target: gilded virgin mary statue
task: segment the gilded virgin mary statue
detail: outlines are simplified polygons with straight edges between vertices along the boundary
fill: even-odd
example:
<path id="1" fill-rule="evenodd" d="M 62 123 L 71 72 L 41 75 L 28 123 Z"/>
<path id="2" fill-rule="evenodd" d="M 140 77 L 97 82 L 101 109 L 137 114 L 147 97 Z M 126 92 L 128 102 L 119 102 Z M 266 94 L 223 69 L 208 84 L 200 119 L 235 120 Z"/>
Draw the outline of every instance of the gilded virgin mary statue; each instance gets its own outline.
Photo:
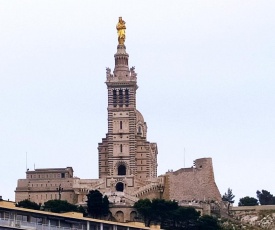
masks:
<path id="1" fill-rule="evenodd" d="M 125 21 L 121 19 L 123 18 L 121 17 L 119 17 L 119 20 L 116 26 L 118 37 L 118 41 L 119 45 L 124 45 L 125 40 L 126 36 L 125 31 L 126 30 Z"/>

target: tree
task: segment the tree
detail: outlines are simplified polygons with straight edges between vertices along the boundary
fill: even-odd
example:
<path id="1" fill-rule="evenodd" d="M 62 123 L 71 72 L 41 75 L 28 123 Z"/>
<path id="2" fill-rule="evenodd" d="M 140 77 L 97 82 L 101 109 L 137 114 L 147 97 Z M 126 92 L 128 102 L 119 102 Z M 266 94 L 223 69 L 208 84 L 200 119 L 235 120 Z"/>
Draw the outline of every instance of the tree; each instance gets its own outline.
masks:
<path id="1" fill-rule="evenodd" d="M 145 226 L 149 227 L 151 222 L 154 218 L 154 214 L 152 210 L 152 204 L 151 200 L 147 199 L 141 199 L 136 202 L 135 201 L 134 207 L 142 217 L 144 221 L 145 225 Z"/>
<path id="2" fill-rule="evenodd" d="M 173 230 L 178 229 L 197 229 L 198 223 L 198 219 L 200 215 L 200 212 L 196 211 L 193 207 L 178 207 L 172 214 L 169 218 L 171 220 L 165 227 L 165 229 L 169 229 Z"/>
<path id="3" fill-rule="evenodd" d="M 240 198 L 240 200 L 238 204 L 238 206 L 254 206 L 258 205 L 258 201 L 257 199 L 252 197 L 246 196 L 247 197 Z"/>
<path id="4" fill-rule="evenodd" d="M 217 230 L 221 229 L 221 225 L 220 227 L 218 220 L 214 217 L 207 215 L 203 215 L 205 216 L 201 216 L 198 221 L 198 229 L 201 230 Z"/>
<path id="5" fill-rule="evenodd" d="M 160 224 L 161 229 L 173 230 L 188 229 L 198 229 L 199 223 L 200 225 L 199 219 L 200 213 L 192 207 L 182 207 L 177 205 L 179 204 L 175 201 L 168 201 L 161 199 L 153 199 L 152 201 L 148 199 L 141 199 L 134 204 L 134 206 L 138 212 L 142 217 L 146 226 L 149 227 L 152 221 L 153 222 Z"/>
<path id="6" fill-rule="evenodd" d="M 234 201 L 235 195 L 233 195 L 232 190 L 233 189 L 228 188 L 227 194 L 226 192 L 222 197 L 222 200 L 226 202 L 228 202 L 228 206 L 227 207 L 228 215 L 229 213 L 229 211 L 230 205 L 234 203 Z"/>
<path id="7" fill-rule="evenodd" d="M 68 212 L 78 212 L 78 207 L 76 205 L 69 203 L 65 200 L 60 200 L 54 199 L 56 200 L 48 200 L 48 201 L 44 203 L 44 209 L 49 211 L 57 213 Z"/>
<path id="8" fill-rule="evenodd" d="M 17 203 L 16 206 L 16 207 L 20 207 L 29 209 L 40 210 L 40 207 L 42 207 L 38 204 L 27 199 L 23 200 Z"/>
<path id="9" fill-rule="evenodd" d="M 109 212 L 109 201 L 107 196 L 102 197 L 104 196 L 97 190 L 91 190 L 87 196 L 88 200 L 87 201 L 87 210 L 89 215 L 94 218 L 100 218 L 104 216 L 107 216 Z"/>
<path id="10" fill-rule="evenodd" d="M 153 214 L 153 219 L 156 223 L 160 223 L 160 227 L 165 229 L 164 224 L 166 222 L 170 220 L 173 212 L 178 209 L 178 203 L 175 201 L 167 201 L 163 199 L 153 199 L 151 203 L 152 211 L 154 215 Z"/>
<path id="11" fill-rule="evenodd" d="M 257 194 L 257 198 L 258 198 L 261 205 L 271 205 L 275 204 L 275 197 L 269 192 L 265 190 L 261 190 L 263 191 L 261 193 L 259 190 L 255 193 Z"/>
<path id="12" fill-rule="evenodd" d="M 102 214 L 103 216 L 107 216 L 109 212 L 109 201 L 107 196 L 106 195 L 103 197 L 102 206 Z"/>

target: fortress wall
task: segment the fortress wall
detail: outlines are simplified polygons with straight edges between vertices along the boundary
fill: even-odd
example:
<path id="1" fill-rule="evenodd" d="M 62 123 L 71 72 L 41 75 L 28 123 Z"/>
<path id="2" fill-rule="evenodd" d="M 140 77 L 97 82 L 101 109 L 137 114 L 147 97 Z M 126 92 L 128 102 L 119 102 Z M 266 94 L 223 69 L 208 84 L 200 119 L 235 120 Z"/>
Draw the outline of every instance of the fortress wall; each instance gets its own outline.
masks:
<path id="1" fill-rule="evenodd" d="M 142 199 L 146 199 L 146 198 L 151 200 L 153 199 L 162 198 L 159 196 L 161 196 L 159 192 L 157 190 L 153 190 L 149 192 L 144 194 L 145 195 L 143 195 L 137 198 Z"/>
<path id="2" fill-rule="evenodd" d="M 221 196 L 215 182 L 213 169 L 212 162 L 212 158 L 202 158 L 194 161 L 194 167 L 187 169 L 180 169 L 174 172 L 168 172 L 167 174 L 169 186 L 169 199 L 174 199 L 180 201 L 186 200 L 187 201 L 198 200 L 196 201 L 213 200 L 221 200 Z"/>
<path id="3" fill-rule="evenodd" d="M 164 190 L 162 196 L 163 199 L 168 200 L 170 199 L 170 193 L 169 195 L 170 189 L 170 177 L 167 175 L 165 175 L 164 178 Z"/>

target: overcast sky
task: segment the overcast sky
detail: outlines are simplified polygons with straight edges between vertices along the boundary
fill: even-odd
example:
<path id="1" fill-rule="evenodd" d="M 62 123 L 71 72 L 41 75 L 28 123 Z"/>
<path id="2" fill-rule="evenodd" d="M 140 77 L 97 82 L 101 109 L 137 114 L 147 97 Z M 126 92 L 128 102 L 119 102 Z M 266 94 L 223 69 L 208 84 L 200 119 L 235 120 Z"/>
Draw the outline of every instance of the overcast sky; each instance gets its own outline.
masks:
<path id="1" fill-rule="evenodd" d="M 98 166 L 97 145 L 107 132 L 107 92 L 105 82 L 105 67 L 113 68 L 117 42 L 117 36 L 115 26 L 120 15 L 126 22 L 126 44 L 130 66 L 135 66 L 138 74 L 137 108 L 143 115 L 148 127 L 148 141 L 158 142 L 158 174 L 163 174 L 169 169 L 176 170 L 183 167 L 191 167 L 194 159 L 208 157 L 213 159 L 215 179 L 222 195 L 230 187 L 236 196 L 235 206 L 240 197 L 249 196 L 256 197 L 256 190 L 266 189 L 275 195 L 275 52 L 275 1 L 234 0 L 226 1 L 184 1 L 149 1 L 145 0 L 133 1 L 74 1 L 0 0 L 0 183 L 0 194 L 5 199 L 14 200 L 17 179 L 25 177 L 26 169 L 73 166 L 74 175 L 83 178 L 98 178 Z"/>

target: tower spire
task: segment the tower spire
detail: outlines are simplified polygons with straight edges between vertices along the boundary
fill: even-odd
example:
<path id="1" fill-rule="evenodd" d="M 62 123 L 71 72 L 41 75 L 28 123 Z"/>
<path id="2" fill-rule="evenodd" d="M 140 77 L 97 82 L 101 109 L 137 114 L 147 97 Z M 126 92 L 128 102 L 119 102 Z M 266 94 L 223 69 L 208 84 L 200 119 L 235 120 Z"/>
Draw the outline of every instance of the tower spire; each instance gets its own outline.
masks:
<path id="1" fill-rule="evenodd" d="M 126 37 L 126 28 L 125 24 L 126 24 L 124 20 L 122 20 L 122 17 L 119 17 L 119 20 L 116 26 L 118 38 L 118 42 L 117 51 L 115 55 L 114 54 L 115 60 L 115 66 L 114 73 L 119 76 L 124 75 L 129 76 L 129 71 L 128 62 L 129 56 L 126 51 L 125 41 Z"/>

